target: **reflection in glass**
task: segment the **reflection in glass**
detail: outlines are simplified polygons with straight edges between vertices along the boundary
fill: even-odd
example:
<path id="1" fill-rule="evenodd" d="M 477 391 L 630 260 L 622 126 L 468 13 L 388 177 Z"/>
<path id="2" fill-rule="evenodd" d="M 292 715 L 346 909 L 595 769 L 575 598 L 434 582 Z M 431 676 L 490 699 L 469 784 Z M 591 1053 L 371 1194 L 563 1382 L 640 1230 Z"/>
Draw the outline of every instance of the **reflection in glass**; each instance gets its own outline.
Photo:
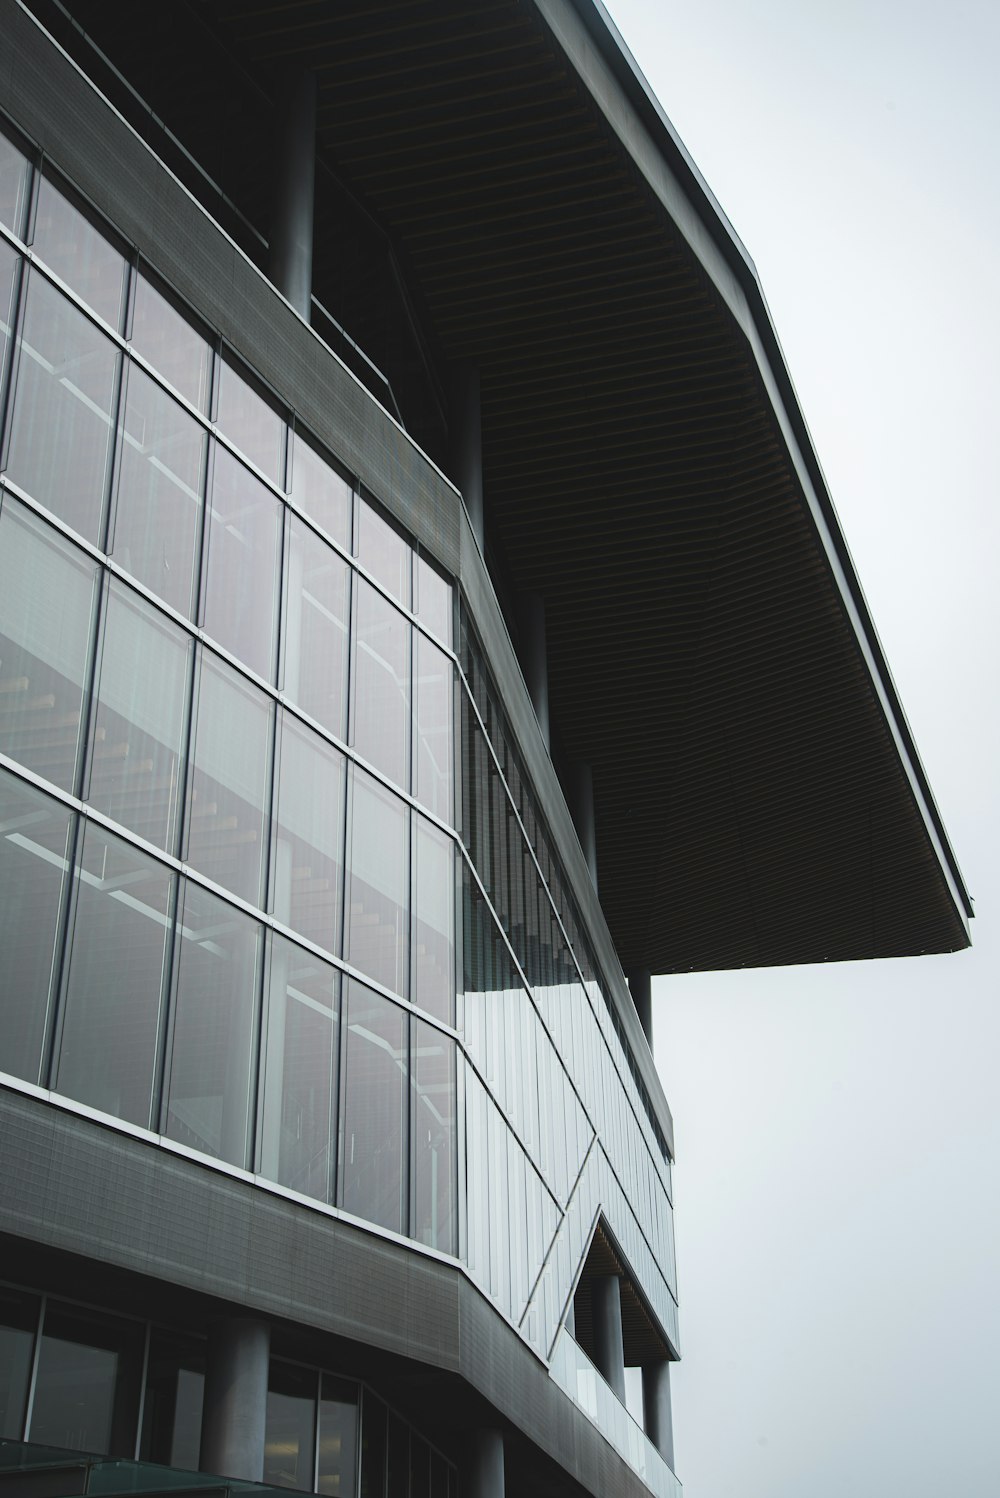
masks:
<path id="1" fill-rule="evenodd" d="M 422 625 L 447 647 L 451 648 L 453 631 L 452 586 L 430 564 L 423 556 L 416 556 L 416 611 Z"/>
<path id="2" fill-rule="evenodd" d="M 330 536 L 346 548 L 351 544 L 352 486 L 297 432 L 292 449 L 292 497 L 301 510 Z"/>
<path id="3" fill-rule="evenodd" d="M 416 715 L 415 794 L 419 801 L 443 820 L 451 823 L 453 770 L 452 729 L 453 671 L 450 659 L 417 630 L 414 634 L 414 688 Z"/>
<path id="4" fill-rule="evenodd" d="M 406 607 L 410 607 L 410 567 L 411 551 L 407 542 L 372 505 L 363 499 L 359 503 L 358 538 L 357 556 L 362 565 L 395 599 Z"/>
<path id="5" fill-rule="evenodd" d="M 209 516 L 205 628 L 229 651 L 269 682 L 273 680 L 278 571 L 282 509 L 280 501 L 226 450 L 216 444 Z"/>
<path id="6" fill-rule="evenodd" d="M 361 578 L 357 579 L 356 632 L 353 644 L 352 742 L 357 752 L 404 789 L 409 789 L 409 769 L 410 625 L 403 615 Z"/>
<path id="7" fill-rule="evenodd" d="M 23 1434 L 23 1426 L 39 1305 L 37 1298 L 18 1291 L 0 1287 L 0 1439 L 20 1440 Z"/>
<path id="8" fill-rule="evenodd" d="M 85 215 L 46 179 L 42 178 L 38 191 L 33 237 L 33 248 L 43 261 L 94 311 L 116 330 L 120 330 L 125 259 Z"/>
<path id="9" fill-rule="evenodd" d="M 67 846 L 72 824 L 72 812 L 4 771 L 0 771 L 0 949 L 3 965 L 3 981 L 0 985 L 0 1070 L 34 1083 L 38 1083 L 67 864 Z"/>
<path id="10" fill-rule="evenodd" d="M 201 660 L 193 754 L 187 807 L 188 857 L 191 863 L 219 884 L 252 903 L 259 904 L 263 867 L 264 833 L 268 803 L 272 710 L 270 700 L 217 658 L 204 651 Z"/>
<path id="11" fill-rule="evenodd" d="M 75 791 L 82 710 L 88 675 L 97 566 L 12 498 L 5 496 L 0 514 L 0 749 L 62 789 Z"/>
<path id="12" fill-rule="evenodd" d="M 87 824 L 77 870 L 77 900 L 64 1003 L 63 1028 L 54 1086 L 60 1093 L 142 1127 L 149 1127 L 174 879 L 171 872 L 93 823 Z"/>
<path id="13" fill-rule="evenodd" d="M 95 545 L 101 543 L 105 493 L 113 424 L 113 412 L 119 355 L 111 341 L 35 270 L 30 271 L 11 426 L 8 476 Z"/>
<path id="14" fill-rule="evenodd" d="M 317 1375 L 313 1370 L 272 1360 L 270 1366 L 267 1395 L 263 1481 L 278 1487 L 312 1491 L 314 1484 L 314 1454 Z"/>
<path id="15" fill-rule="evenodd" d="M 413 999 L 419 1006 L 449 1024 L 454 1024 L 454 989 L 455 981 L 454 928 L 455 906 L 454 868 L 454 846 L 450 837 L 420 816 L 414 816 L 414 899 L 415 911 L 414 988 Z"/>
<path id="16" fill-rule="evenodd" d="M 165 1132 L 168 1136 L 199 1151 L 241 1167 L 247 1164 L 248 1128 L 259 980 L 260 928 L 253 920 L 191 882 L 185 882 L 176 938 L 174 1017 Z"/>
<path id="17" fill-rule="evenodd" d="M 283 481 L 283 450 L 285 425 L 281 417 L 249 381 L 236 372 L 231 363 L 224 359 L 219 363 L 219 389 L 217 421 L 219 428 L 247 458 L 275 483 L 281 485 Z"/>
<path id="18" fill-rule="evenodd" d="M 134 1454 L 144 1331 L 142 1324 L 49 1302 L 46 1307 L 28 1436 L 29 1442 L 65 1449 L 130 1457 Z"/>
<path id="19" fill-rule="evenodd" d="M 454 1042 L 427 1023 L 414 1019 L 412 1023 L 413 1046 L 411 1063 L 414 1100 L 413 1128 L 414 1218 L 410 1233 L 418 1241 L 448 1253 L 455 1253 L 457 1244 L 456 1087 L 456 1056 Z"/>
<path id="20" fill-rule="evenodd" d="M 183 787 L 183 765 L 193 644 L 188 636 L 114 578 L 106 595 L 100 671 L 92 713 L 88 802 L 150 842 L 171 853 L 175 852 Z"/>
<path id="21" fill-rule="evenodd" d="M 338 1056 L 338 1007 L 339 975 L 333 967 L 277 935 L 272 940 L 268 993 L 263 1116 L 260 1174 L 294 1190 L 322 1201 L 331 1201 L 336 1121 L 335 1093 Z"/>
<path id="22" fill-rule="evenodd" d="M 407 1124 L 406 1116 L 407 1018 L 405 1011 L 356 982 L 349 983 L 346 1016 L 346 1061 L 343 1072 L 342 1141 L 340 1203 L 345 1210 L 398 1233 L 406 1230 L 405 1180 Z"/>
<path id="23" fill-rule="evenodd" d="M 22 236 L 23 220 L 28 188 L 28 163 L 26 158 L 4 135 L 0 134 L 0 221 L 17 235 Z"/>
<path id="24" fill-rule="evenodd" d="M 206 436 L 196 421 L 134 363 L 128 370 L 117 495 L 111 551 L 116 560 L 146 586 L 185 616 L 192 616 L 201 528 Z"/>
<path id="25" fill-rule="evenodd" d="M 19 258 L 11 247 L 4 241 L 0 240 L 0 403 L 6 387 L 7 357 L 13 325 L 14 296 Z M 0 135 L 0 148 L 4 138 Z"/>
<path id="26" fill-rule="evenodd" d="M 277 918 L 328 951 L 339 954 L 344 793 L 344 757 L 286 712 L 281 719 L 277 805 L 272 831 L 274 848 L 272 909 Z"/>
<path id="27" fill-rule="evenodd" d="M 197 1470 L 200 1464 L 200 1445 L 206 1350 L 203 1339 L 153 1327 L 150 1336 L 148 1362 L 144 1388 L 142 1431 L 140 1449 L 140 1459 L 191 1471 Z"/>
<path id="28" fill-rule="evenodd" d="M 317 1491 L 332 1498 L 354 1498 L 356 1490 L 358 1429 L 358 1388 L 351 1383 L 324 1373 L 321 1384 Z"/>
<path id="29" fill-rule="evenodd" d="M 408 874 L 409 812 L 407 806 L 358 769 L 353 775 L 353 799 L 349 866 L 348 923 L 345 955 L 353 966 L 405 998 L 408 969 Z"/>
<path id="30" fill-rule="evenodd" d="M 351 572 L 346 562 L 310 528 L 292 514 L 290 521 L 286 592 L 286 619 L 284 631 L 283 684 L 288 697 L 335 736 L 345 738 L 349 582 Z"/>
<path id="31" fill-rule="evenodd" d="M 207 412 L 211 365 L 211 349 L 203 337 L 173 305 L 142 273 L 136 279 L 131 335 L 132 346 L 149 362 L 159 375 L 201 412 Z"/>

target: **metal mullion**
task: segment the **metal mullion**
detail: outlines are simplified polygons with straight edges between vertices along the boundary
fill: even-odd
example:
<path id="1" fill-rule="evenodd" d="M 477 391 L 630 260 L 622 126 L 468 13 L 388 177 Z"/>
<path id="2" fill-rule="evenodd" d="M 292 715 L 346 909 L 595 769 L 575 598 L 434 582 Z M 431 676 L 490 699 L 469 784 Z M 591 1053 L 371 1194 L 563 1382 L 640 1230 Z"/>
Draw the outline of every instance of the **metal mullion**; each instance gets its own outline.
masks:
<path id="1" fill-rule="evenodd" d="M 46 1292 L 40 1295 L 38 1318 L 35 1337 L 27 1398 L 25 1408 L 23 1431 L 23 1440 L 28 1441 L 33 1413 L 41 1346 L 44 1329 L 45 1314 L 49 1297 Z"/>

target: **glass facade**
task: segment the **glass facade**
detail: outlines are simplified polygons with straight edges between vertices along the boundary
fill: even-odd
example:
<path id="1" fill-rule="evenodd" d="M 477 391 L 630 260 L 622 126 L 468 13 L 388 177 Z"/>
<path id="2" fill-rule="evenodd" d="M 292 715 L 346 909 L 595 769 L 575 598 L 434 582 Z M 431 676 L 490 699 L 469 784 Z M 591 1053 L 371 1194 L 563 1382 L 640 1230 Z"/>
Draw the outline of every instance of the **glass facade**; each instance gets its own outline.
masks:
<path id="1" fill-rule="evenodd" d="M 7 299 L 0 490 L 0 929 L 10 983 L 0 1003 L 3 1069 L 196 1153 L 462 1261 L 479 1286 L 544 1359 L 550 1356 L 599 1209 L 664 1330 L 677 1339 L 670 1171 L 663 1139 L 467 619 L 455 644 L 455 589 L 257 379 L 64 191 L 4 145 L 0 161 L 0 290 Z M 276 1373 L 272 1394 L 276 1441 L 267 1481 L 296 1487 L 309 1464 L 319 1492 L 345 1492 L 323 1455 L 337 1441 L 339 1394 L 297 1394 L 299 1375 Z M 149 1415 L 149 1452 L 189 1451 L 202 1374 L 195 1355 L 164 1344 L 157 1350 L 158 1404 Z M 357 1453 L 360 1491 L 379 1492 L 395 1460 L 393 1427 L 373 1419 Z M 105 1404 L 87 1419 L 115 1423 L 114 1374 L 104 1372 Z M 155 1408 L 185 1411 L 176 1437 L 161 1430 Z M 22 240 L 29 192 L 38 195 L 33 244 Z M 428 1454 L 426 1491 L 441 1488 Z"/>
<path id="2" fill-rule="evenodd" d="M 207 1338 L 197 1331 L 164 1327 L 0 1283 L 0 1439 L 54 1449 L 49 1456 L 72 1452 L 123 1459 L 110 1474 L 111 1487 L 97 1481 L 91 1491 L 131 1490 L 129 1461 L 137 1459 L 194 1474 L 199 1470 L 207 1351 Z M 420 1491 L 426 1498 L 457 1498 L 456 1472 L 451 1463 L 365 1385 L 330 1370 L 272 1355 L 269 1365 L 262 1482 L 266 1487 L 324 1494 L 332 1498 L 354 1498 L 359 1489 L 375 1498 L 397 1498 Z M 159 1491 L 178 1486 L 176 1478 L 146 1469 L 138 1486 Z"/>

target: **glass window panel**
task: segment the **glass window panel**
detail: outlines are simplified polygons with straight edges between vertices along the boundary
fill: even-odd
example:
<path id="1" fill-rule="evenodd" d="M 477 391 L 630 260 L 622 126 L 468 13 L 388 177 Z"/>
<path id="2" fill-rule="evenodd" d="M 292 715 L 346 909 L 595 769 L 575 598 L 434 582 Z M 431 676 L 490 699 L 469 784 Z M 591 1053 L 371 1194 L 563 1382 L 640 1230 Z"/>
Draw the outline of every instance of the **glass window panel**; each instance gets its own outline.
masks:
<path id="1" fill-rule="evenodd" d="M 410 1431 L 408 1426 L 390 1411 L 388 1425 L 387 1478 L 386 1492 L 387 1498 L 410 1498 Z"/>
<path id="2" fill-rule="evenodd" d="M 450 837 L 421 817 L 415 816 L 415 848 L 414 902 L 415 906 L 414 1002 L 446 1023 L 454 1024 L 455 953 L 454 948 L 455 882 L 454 846 Z"/>
<path id="3" fill-rule="evenodd" d="M 166 1123 L 168 1136 L 204 1153 L 241 1167 L 246 1165 L 250 1104 L 259 982 L 260 928 L 256 922 L 193 883 L 186 881 L 178 924 L 175 951 L 174 1019 Z"/>
<path id="4" fill-rule="evenodd" d="M 415 658 L 414 663 L 416 719 L 415 792 L 418 800 L 443 820 L 452 823 L 453 748 L 452 744 L 453 672 L 451 660 L 419 632 L 414 631 Z"/>
<path id="5" fill-rule="evenodd" d="M 207 412 L 212 353 L 208 342 L 157 288 L 141 273 L 136 280 L 130 343 L 172 387 L 200 411 Z"/>
<path id="6" fill-rule="evenodd" d="M 35 270 L 28 274 L 27 298 L 11 424 L 7 475 L 87 539 L 98 545 L 101 541 L 119 354 L 112 341 Z"/>
<path id="7" fill-rule="evenodd" d="M 266 476 L 279 485 L 283 483 L 283 455 L 285 424 L 281 416 L 247 379 L 238 374 L 230 362 L 224 358 L 219 364 L 219 389 L 217 421 L 219 428 Z"/>
<path id="8" fill-rule="evenodd" d="M 293 515 L 290 521 L 283 656 L 283 685 L 288 697 L 337 737 L 344 738 L 345 728 L 350 569 L 347 563 L 303 522 Z"/>
<path id="9" fill-rule="evenodd" d="M 202 656 L 198 691 L 194 745 L 187 806 L 188 860 L 213 880 L 255 904 L 260 901 L 264 840 L 269 797 L 272 707 L 269 699 L 216 658 L 205 651 Z"/>
<path id="10" fill-rule="evenodd" d="M 191 1471 L 199 1469 L 206 1351 L 203 1339 L 155 1328 L 151 1331 L 144 1393 L 140 1459 Z"/>
<path id="11" fill-rule="evenodd" d="M 282 714 L 276 811 L 273 826 L 273 913 L 283 922 L 323 948 L 339 955 L 344 796 L 344 756 L 286 713 Z"/>
<path id="12" fill-rule="evenodd" d="M 39 185 L 32 245 L 43 261 L 99 315 L 116 330 L 120 329 L 126 262 L 122 254 L 96 227 L 86 215 L 71 202 L 48 180 L 43 178 Z"/>
<path id="13" fill-rule="evenodd" d="M 2 399 L 6 386 L 7 358 L 13 326 L 14 308 L 14 291 L 16 283 L 19 258 L 13 249 L 5 242 L 0 239 L 0 409 L 2 409 Z"/>
<path id="14" fill-rule="evenodd" d="M 27 199 L 29 164 L 25 156 L 4 136 L 0 133 L 0 221 L 17 235 L 22 235 L 24 211 Z"/>
<path id="15" fill-rule="evenodd" d="M 276 612 L 282 505 L 276 496 L 228 452 L 216 444 L 209 515 L 205 628 L 228 650 L 268 681 L 273 681 Z"/>
<path id="16" fill-rule="evenodd" d="M 3 981 L 0 985 L 0 1069 L 34 1083 L 39 1081 L 46 1022 L 67 869 L 67 848 L 73 817 L 67 808 L 0 770 L 0 950 L 3 954 Z"/>
<path id="17" fill-rule="evenodd" d="M 367 1390 L 365 1390 L 362 1407 L 362 1438 L 360 1488 L 360 1498 L 384 1498 L 386 1473 L 386 1407 Z"/>
<path id="18" fill-rule="evenodd" d="M 75 790 L 83 701 L 87 684 L 97 572 L 97 566 L 11 497 L 5 497 L 0 515 L 0 749 L 66 791 Z"/>
<path id="19" fill-rule="evenodd" d="M 355 1385 L 323 1373 L 321 1388 L 317 1491 L 333 1498 L 355 1498 L 357 1475 L 358 1413 L 358 1391 Z"/>
<path id="20" fill-rule="evenodd" d="M 21 1440 L 23 1433 L 23 1425 L 39 1306 L 37 1298 L 16 1290 L 0 1288 L 0 1439 Z"/>
<path id="21" fill-rule="evenodd" d="M 411 1439 L 411 1484 L 409 1498 L 429 1498 L 430 1466 L 430 1450 L 426 1443 L 413 1432 Z"/>
<path id="22" fill-rule="evenodd" d="M 438 573 L 424 557 L 417 555 L 416 560 L 416 609 L 422 625 L 446 646 L 450 648 L 452 644 L 453 622 L 453 596 L 451 584 Z"/>
<path id="23" fill-rule="evenodd" d="M 410 623 L 363 579 L 357 579 L 356 631 L 353 643 L 354 664 L 352 742 L 361 755 L 404 789 L 409 789 Z"/>
<path id="24" fill-rule="evenodd" d="M 110 554 L 142 583 L 187 617 L 192 615 L 195 598 L 202 519 L 206 434 L 195 420 L 135 364 L 130 364 L 125 398 L 118 486 Z"/>
<path id="25" fill-rule="evenodd" d="M 273 937 L 270 966 L 260 1173 L 294 1190 L 323 1201 L 331 1201 L 336 1121 L 336 1081 L 338 1061 L 339 973 L 322 960 L 278 936 Z"/>
<path id="26" fill-rule="evenodd" d="M 346 956 L 353 966 L 405 997 L 408 968 L 408 872 L 409 808 L 360 770 L 354 772 L 351 829 L 349 908 Z"/>
<path id="27" fill-rule="evenodd" d="M 193 642 L 183 631 L 113 578 L 106 594 L 103 639 L 95 706 L 91 715 L 88 801 L 94 806 L 155 845 L 175 853 L 183 788 L 183 757 L 185 748 Z"/>
<path id="28" fill-rule="evenodd" d="M 28 1439 L 40 1445 L 127 1457 L 134 1455 L 144 1334 L 144 1325 L 49 1302 L 45 1313 Z"/>
<path id="29" fill-rule="evenodd" d="M 263 1482 L 278 1487 L 312 1491 L 314 1486 L 314 1439 L 318 1375 L 313 1370 L 272 1360 L 270 1366 L 267 1396 Z"/>
<path id="30" fill-rule="evenodd" d="M 349 1212 L 397 1232 L 405 1232 L 407 1064 L 407 1015 L 402 1009 L 353 981 L 348 988 L 346 1023 L 346 1060 L 343 1075 L 341 1206 Z"/>
<path id="31" fill-rule="evenodd" d="M 297 432 L 292 449 L 292 496 L 299 507 L 330 536 L 346 548 L 350 548 L 353 493 L 352 486 Z"/>
<path id="32" fill-rule="evenodd" d="M 455 1253 L 457 1240 L 456 1162 L 456 1058 L 454 1042 L 425 1022 L 413 1019 L 412 1075 L 414 1099 L 414 1219 L 410 1234 L 418 1241 L 448 1253 Z"/>
<path id="33" fill-rule="evenodd" d="M 410 573 L 411 552 L 407 541 L 365 500 L 361 498 L 359 506 L 358 557 L 364 567 L 395 599 L 406 607 L 411 606 Z"/>
<path id="34" fill-rule="evenodd" d="M 64 1023 L 54 1087 L 59 1092 L 132 1123 L 149 1127 L 174 880 L 171 872 L 93 823 L 87 825 L 77 871 L 77 901 L 64 1004 Z"/>

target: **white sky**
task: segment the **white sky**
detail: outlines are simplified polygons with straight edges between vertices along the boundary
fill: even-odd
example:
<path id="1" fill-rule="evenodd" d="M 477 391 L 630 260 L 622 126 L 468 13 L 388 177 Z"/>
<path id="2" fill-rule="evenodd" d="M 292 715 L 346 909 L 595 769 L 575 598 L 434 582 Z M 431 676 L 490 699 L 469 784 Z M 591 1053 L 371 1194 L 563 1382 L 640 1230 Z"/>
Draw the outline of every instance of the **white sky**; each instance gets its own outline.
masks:
<path id="1" fill-rule="evenodd" d="M 956 956 L 659 980 L 656 989 L 656 1055 L 678 1126 L 677 1225 L 684 1360 L 673 1378 L 677 1468 L 689 1498 L 991 1498 L 1000 1494 L 1000 875 L 1000 716 L 997 705 L 1000 532 L 997 486 L 1000 204 L 1000 3 L 858 0 L 610 0 L 616 23 L 757 266 L 792 376 L 925 766 L 978 910 L 973 952 Z"/>

